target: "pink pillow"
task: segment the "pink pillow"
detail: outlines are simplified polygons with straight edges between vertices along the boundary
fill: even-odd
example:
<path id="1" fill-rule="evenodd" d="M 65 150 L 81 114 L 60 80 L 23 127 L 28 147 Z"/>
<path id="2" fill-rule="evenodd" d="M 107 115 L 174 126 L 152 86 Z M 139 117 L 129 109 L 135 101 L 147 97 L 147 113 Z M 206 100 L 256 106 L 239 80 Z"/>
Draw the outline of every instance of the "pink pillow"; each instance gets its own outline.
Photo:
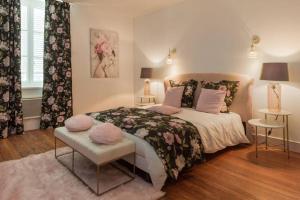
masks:
<path id="1" fill-rule="evenodd" d="M 174 107 L 165 105 L 160 105 L 162 106 L 154 106 L 146 109 L 148 110 L 163 114 L 168 115 L 176 114 L 177 113 L 181 111 L 181 109 L 179 108 Z"/>
<path id="2" fill-rule="evenodd" d="M 65 127 L 71 132 L 78 132 L 87 130 L 92 127 L 93 123 L 93 118 L 90 118 L 92 117 L 86 115 L 80 114 L 81 115 L 77 115 L 70 118 L 65 121 Z"/>
<path id="3" fill-rule="evenodd" d="M 166 90 L 165 98 L 163 104 L 164 105 L 180 108 L 181 106 L 181 101 L 184 89 L 184 87 L 171 87 L 173 88 L 168 88 L 167 92 Z"/>
<path id="4" fill-rule="evenodd" d="M 123 135 L 121 129 L 110 123 L 104 123 L 92 127 L 89 131 L 89 137 L 94 143 L 103 144 L 113 144 L 118 142 L 122 140 Z"/>
<path id="5" fill-rule="evenodd" d="M 210 89 L 206 89 L 202 88 L 201 91 L 199 98 L 197 103 L 196 110 L 202 112 L 217 114 L 220 113 L 222 107 L 224 103 L 224 100 L 226 95 L 226 91 L 216 90 Z"/>

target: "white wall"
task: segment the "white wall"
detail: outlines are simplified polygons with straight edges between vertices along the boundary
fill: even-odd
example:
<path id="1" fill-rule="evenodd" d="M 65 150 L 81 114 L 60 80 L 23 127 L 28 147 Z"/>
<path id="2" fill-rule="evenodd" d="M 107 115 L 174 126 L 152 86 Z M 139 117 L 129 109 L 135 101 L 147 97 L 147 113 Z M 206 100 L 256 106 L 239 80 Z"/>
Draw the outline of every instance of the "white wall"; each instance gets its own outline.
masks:
<path id="1" fill-rule="evenodd" d="M 174 6 L 164 10 L 135 20 L 134 32 L 135 44 L 135 77 L 138 77 L 139 67 L 149 66 L 163 68 L 161 75 L 162 77 L 176 73 L 199 72 L 232 72 L 248 74 L 256 74 L 259 67 L 247 67 L 252 66 L 258 61 L 247 60 L 247 54 L 250 37 L 241 21 L 235 12 L 233 12 L 229 5 L 218 1 L 188 0 L 183 3 Z M 168 48 L 177 48 L 177 56 L 175 66 L 165 66 L 164 60 L 168 52 Z M 141 89 L 141 81 L 136 79 L 135 90 L 138 94 Z M 156 83 L 155 86 L 161 88 L 161 84 Z M 160 100 L 162 95 L 160 94 Z"/>
<path id="2" fill-rule="evenodd" d="M 158 96 L 161 101 L 163 97 L 163 91 L 162 78 L 169 74 L 195 72 L 212 72 L 239 73 L 249 75 L 257 79 L 254 90 L 254 110 L 256 111 L 260 108 L 265 108 L 267 104 L 266 82 L 258 80 L 262 62 L 282 61 L 290 63 L 291 82 L 283 84 L 283 108 L 292 111 L 294 115 L 291 119 L 290 124 L 291 139 L 300 142 L 300 136 L 298 132 L 300 125 L 297 121 L 300 117 L 300 107 L 298 103 L 300 99 L 300 71 L 299 67 L 300 55 L 300 27 L 299 23 L 300 15 L 300 2 L 295 0 L 246 0 L 242 1 L 238 0 L 187 0 L 181 3 L 147 16 L 136 18 L 134 24 L 134 59 L 135 95 L 142 94 L 143 81 L 139 79 L 140 68 L 148 66 L 157 68 L 160 73 L 160 77 L 152 82 L 152 93 Z M 262 42 L 259 48 L 259 58 L 253 60 L 248 58 L 248 52 L 251 38 L 254 33 L 261 36 Z M 172 66 L 165 66 L 164 62 L 168 52 L 168 48 L 177 48 L 176 63 Z M 255 112 L 255 116 L 262 116 Z"/>
<path id="3" fill-rule="evenodd" d="M 107 8 L 105 8 L 95 5 L 72 4 L 71 9 L 71 26 L 72 48 L 72 60 L 73 82 L 74 114 L 98 111 L 109 108 L 120 106 L 129 106 L 133 105 L 133 22 L 132 18 L 124 16 L 120 13 L 116 13 Z M 90 76 L 90 40 L 89 30 L 90 28 L 111 30 L 119 32 L 119 56 L 119 78 L 113 79 L 92 79 Z"/>

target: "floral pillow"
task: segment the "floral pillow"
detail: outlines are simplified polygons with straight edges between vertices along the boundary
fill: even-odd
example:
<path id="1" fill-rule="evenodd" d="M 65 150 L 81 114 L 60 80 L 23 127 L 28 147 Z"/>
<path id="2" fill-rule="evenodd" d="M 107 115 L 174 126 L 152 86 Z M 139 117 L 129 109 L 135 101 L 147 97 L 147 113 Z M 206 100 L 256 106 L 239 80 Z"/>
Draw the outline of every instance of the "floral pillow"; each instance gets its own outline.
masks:
<path id="1" fill-rule="evenodd" d="M 239 81 L 235 81 L 223 80 L 219 82 L 201 81 L 201 87 L 207 89 L 212 89 L 226 91 L 226 95 L 224 101 L 224 105 L 221 110 L 222 113 L 229 113 L 230 111 L 230 107 L 238 90 L 238 88 L 240 83 Z"/>
<path id="2" fill-rule="evenodd" d="M 181 102 L 181 107 L 187 107 L 192 108 L 193 106 L 194 97 L 196 89 L 197 89 L 198 81 L 192 80 L 193 79 L 179 83 L 174 82 L 176 81 L 170 80 L 169 80 L 171 87 L 177 87 L 184 86 L 184 90 Z"/>

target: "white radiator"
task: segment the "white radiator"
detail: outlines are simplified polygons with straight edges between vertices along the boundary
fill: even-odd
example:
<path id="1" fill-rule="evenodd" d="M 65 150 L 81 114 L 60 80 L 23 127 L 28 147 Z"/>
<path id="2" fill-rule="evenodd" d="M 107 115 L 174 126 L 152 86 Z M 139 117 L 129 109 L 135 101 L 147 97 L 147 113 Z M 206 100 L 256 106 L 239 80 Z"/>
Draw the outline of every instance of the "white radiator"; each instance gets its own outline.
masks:
<path id="1" fill-rule="evenodd" d="M 23 99 L 23 108 L 24 118 L 27 118 L 40 117 L 41 109 L 41 105 L 42 99 L 40 98 L 27 98 Z"/>
<path id="2" fill-rule="evenodd" d="M 40 118 L 41 108 L 42 99 L 40 98 L 23 98 L 23 111 L 24 123 L 24 127 L 25 131 L 39 129 Z"/>

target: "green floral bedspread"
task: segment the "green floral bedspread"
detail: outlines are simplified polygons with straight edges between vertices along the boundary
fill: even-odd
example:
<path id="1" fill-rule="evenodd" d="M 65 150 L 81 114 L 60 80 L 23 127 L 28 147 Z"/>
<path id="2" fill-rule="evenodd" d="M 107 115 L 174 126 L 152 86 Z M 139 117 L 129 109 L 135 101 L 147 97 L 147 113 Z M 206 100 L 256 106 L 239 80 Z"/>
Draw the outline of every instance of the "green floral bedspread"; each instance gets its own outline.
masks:
<path id="1" fill-rule="evenodd" d="M 120 108 L 88 114 L 97 120 L 111 123 L 127 132 L 145 140 L 152 146 L 164 165 L 168 176 L 174 179 L 177 179 L 179 172 L 184 168 L 191 167 L 196 160 L 204 161 L 204 149 L 197 128 L 191 123 L 176 117 L 161 114 L 148 110 L 136 108 L 126 108 L 122 107 Z"/>

